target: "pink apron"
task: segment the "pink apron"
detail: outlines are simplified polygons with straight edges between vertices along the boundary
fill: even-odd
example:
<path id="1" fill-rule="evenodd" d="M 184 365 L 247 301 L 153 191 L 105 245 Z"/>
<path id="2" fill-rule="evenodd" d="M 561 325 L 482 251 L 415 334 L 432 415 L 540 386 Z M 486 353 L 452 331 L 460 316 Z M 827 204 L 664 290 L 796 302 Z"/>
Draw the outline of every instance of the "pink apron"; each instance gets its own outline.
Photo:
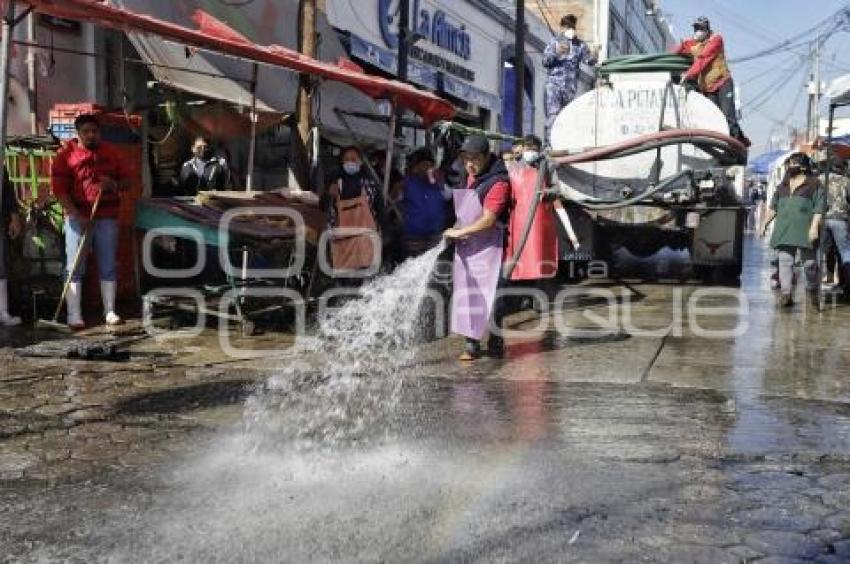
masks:
<path id="1" fill-rule="evenodd" d="M 480 340 L 487 330 L 493 308 L 501 270 L 503 249 L 503 225 L 498 223 L 491 228 L 455 242 L 455 254 L 453 268 L 453 287 L 451 317 L 451 332 L 473 339 Z M 476 191 L 471 189 L 454 189 L 453 194 L 455 211 L 459 226 L 464 227 L 473 223 L 480 218 L 483 212 L 483 206 Z"/>

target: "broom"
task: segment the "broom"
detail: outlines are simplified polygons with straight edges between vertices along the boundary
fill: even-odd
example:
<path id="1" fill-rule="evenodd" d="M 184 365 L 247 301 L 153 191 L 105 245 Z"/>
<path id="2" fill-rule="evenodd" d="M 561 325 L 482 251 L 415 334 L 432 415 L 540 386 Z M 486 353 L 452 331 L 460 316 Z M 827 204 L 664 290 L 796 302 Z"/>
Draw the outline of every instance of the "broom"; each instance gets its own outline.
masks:
<path id="1" fill-rule="evenodd" d="M 66 324 L 60 323 L 58 319 L 67 296 L 70 285 L 82 259 L 99 204 L 103 191 L 99 191 L 93 204 L 92 210 L 82 238 L 77 250 L 61 294 L 60 299 L 52 319 L 48 320 L 44 319 L 39 319 L 35 326 L 40 329 L 47 329 L 65 333 L 72 333 L 73 329 Z"/>

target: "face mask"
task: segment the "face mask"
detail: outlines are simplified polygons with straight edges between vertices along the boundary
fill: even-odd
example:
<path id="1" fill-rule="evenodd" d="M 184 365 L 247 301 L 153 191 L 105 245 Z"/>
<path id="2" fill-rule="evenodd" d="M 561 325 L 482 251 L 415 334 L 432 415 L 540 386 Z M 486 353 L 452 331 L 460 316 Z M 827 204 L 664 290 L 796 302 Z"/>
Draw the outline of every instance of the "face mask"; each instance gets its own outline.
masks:
<path id="1" fill-rule="evenodd" d="M 694 39 L 699 42 L 701 42 L 705 40 L 708 36 L 708 32 L 704 30 L 699 30 L 694 32 Z"/>
<path id="2" fill-rule="evenodd" d="M 564 31 L 564 35 L 567 39 L 571 40 L 575 38 L 576 36 L 576 30 L 574 29 L 567 29 Z"/>
<path id="3" fill-rule="evenodd" d="M 795 176 L 799 175 L 802 171 L 802 170 L 801 166 L 797 165 L 793 165 L 789 166 L 788 171 L 791 176 Z"/>
<path id="4" fill-rule="evenodd" d="M 357 174 L 360 170 L 362 165 L 357 162 L 349 162 L 351 161 L 343 163 L 343 169 L 347 174 L 352 175 Z"/>
<path id="5" fill-rule="evenodd" d="M 528 150 L 524 151 L 522 157 L 524 162 L 528 164 L 532 164 L 536 163 L 540 156 L 540 152 L 532 150 Z"/>

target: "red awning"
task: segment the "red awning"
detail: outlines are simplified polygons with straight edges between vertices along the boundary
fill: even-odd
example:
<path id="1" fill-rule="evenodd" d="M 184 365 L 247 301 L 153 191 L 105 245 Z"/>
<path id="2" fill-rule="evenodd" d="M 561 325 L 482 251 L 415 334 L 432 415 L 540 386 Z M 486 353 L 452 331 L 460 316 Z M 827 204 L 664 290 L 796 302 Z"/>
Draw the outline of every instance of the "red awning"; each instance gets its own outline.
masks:
<path id="1" fill-rule="evenodd" d="M 136 32 L 156 35 L 178 43 L 284 68 L 351 85 L 372 98 L 396 99 L 397 103 L 419 114 L 427 125 L 441 119 L 451 119 L 456 111 L 451 103 L 429 92 L 423 91 L 404 83 L 365 74 L 354 69 L 316 60 L 279 45 L 263 46 L 256 45 L 221 21 L 201 10 L 196 10 L 193 19 L 200 28 L 195 30 L 149 16 L 110 6 L 96 0 L 18 0 L 22 3 L 33 6 L 38 12 L 58 17 L 88 22 L 102 26 L 127 32 Z"/>

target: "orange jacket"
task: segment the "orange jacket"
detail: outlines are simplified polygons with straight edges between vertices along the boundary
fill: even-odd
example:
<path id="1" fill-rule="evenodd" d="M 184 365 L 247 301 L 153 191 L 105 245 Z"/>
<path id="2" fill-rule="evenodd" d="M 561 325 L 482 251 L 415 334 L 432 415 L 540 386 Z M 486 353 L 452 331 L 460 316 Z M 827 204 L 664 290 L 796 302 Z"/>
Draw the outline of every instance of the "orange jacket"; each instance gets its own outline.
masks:
<path id="1" fill-rule="evenodd" d="M 687 55 L 693 57 L 693 64 L 683 77 L 686 80 L 696 80 L 700 91 L 706 93 L 715 93 L 732 77 L 726 60 L 723 39 L 721 35 L 713 32 L 705 42 L 698 42 L 693 39 L 684 40 L 675 51 L 679 55 Z"/>

